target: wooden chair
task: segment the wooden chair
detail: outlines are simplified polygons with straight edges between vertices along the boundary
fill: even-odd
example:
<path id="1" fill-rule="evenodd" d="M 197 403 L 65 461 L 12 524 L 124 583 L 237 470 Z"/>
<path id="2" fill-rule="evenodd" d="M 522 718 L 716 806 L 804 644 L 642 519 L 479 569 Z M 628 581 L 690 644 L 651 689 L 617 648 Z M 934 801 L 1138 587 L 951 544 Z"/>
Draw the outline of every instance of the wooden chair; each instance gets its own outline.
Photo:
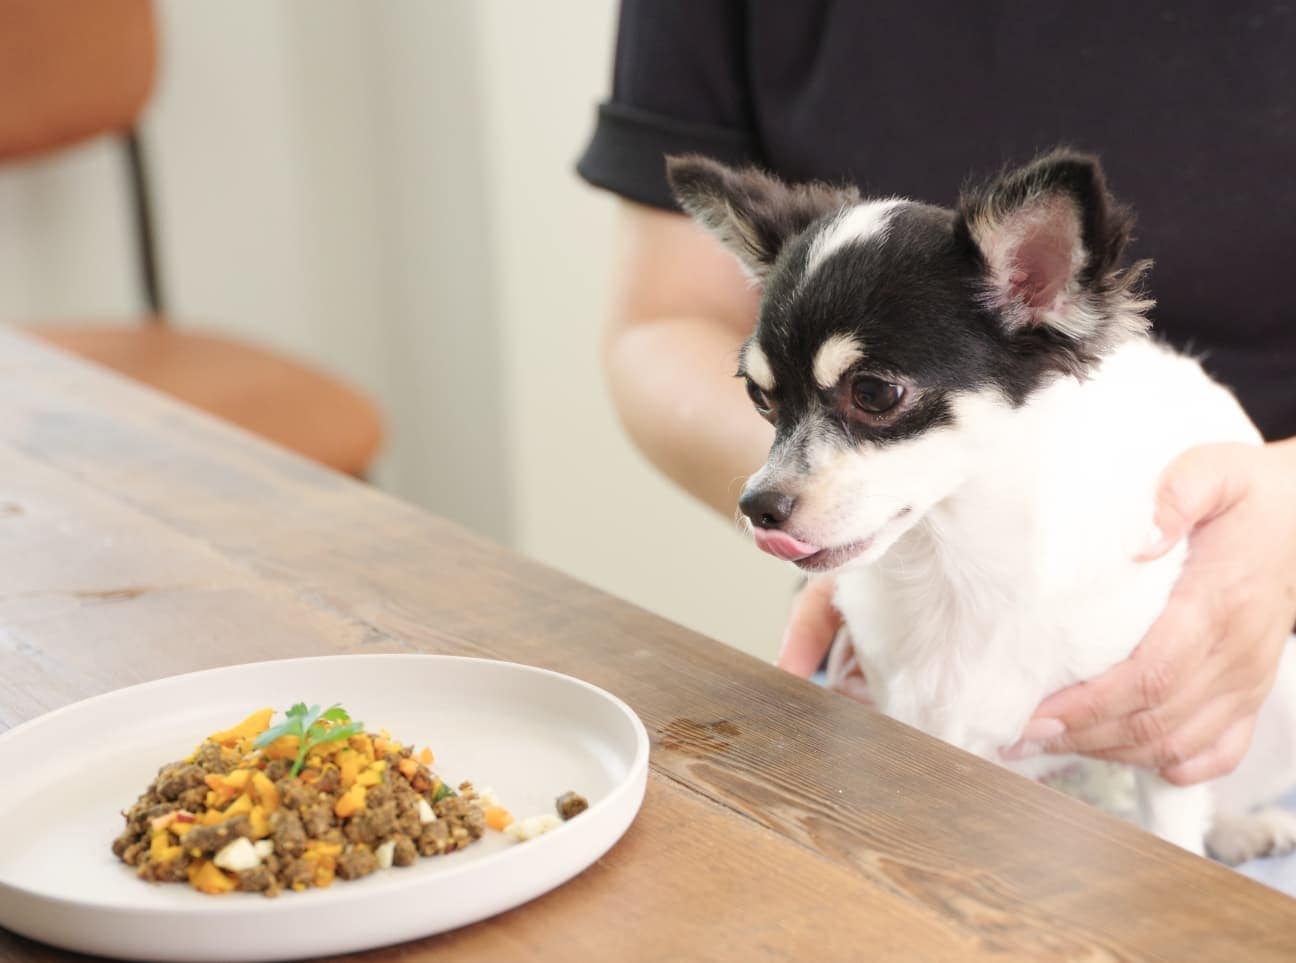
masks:
<path id="1" fill-rule="evenodd" d="M 0 0 L 0 161 L 28 159 L 107 133 L 120 133 L 127 154 L 142 283 L 149 309 L 134 326 L 42 325 L 30 328 L 31 334 L 165 392 L 337 470 L 362 477 L 378 449 L 382 434 L 381 416 L 368 398 L 336 379 L 272 351 L 211 333 L 168 325 L 158 273 L 143 151 L 134 127 L 151 91 L 156 71 L 156 25 L 150 0 Z"/>

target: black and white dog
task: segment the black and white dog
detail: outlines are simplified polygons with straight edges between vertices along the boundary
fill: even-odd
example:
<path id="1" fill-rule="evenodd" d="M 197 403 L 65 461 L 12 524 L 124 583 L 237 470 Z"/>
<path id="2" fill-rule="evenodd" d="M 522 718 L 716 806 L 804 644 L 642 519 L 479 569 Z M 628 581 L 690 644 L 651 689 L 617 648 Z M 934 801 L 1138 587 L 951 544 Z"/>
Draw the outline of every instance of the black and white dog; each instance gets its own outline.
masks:
<path id="1" fill-rule="evenodd" d="M 757 410 L 777 428 L 769 460 L 747 483 L 740 505 L 761 548 L 810 572 L 837 571 L 836 598 L 878 706 L 887 714 L 991 760 L 1017 740 L 1035 707 L 1053 691 L 1099 674 L 1128 656 L 1165 605 L 1187 554 L 1184 543 L 1156 562 L 1133 561 L 1153 535 L 1154 486 L 1173 458 L 1192 446 L 1214 442 L 1260 443 L 1260 436 L 1231 394 L 1207 376 L 1197 362 L 1149 339 L 1138 282 L 1147 265 L 1120 266 L 1133 218 L 1109 196 L 1097 160 L 1059 150 L 961 197 L 956 211 L 900 199 L 862 200 L 854 189 L 784 183 L 755 170 L 734 170 L 701 157 L 671 158 L 667 168 L 682 206 L 732 251 L 763 290 L 758 323 L 738 366 Z M 1266 807 L 1296 782 L 1296 662 L 1290 644 L 1250 752 L 1234 774 L 1209 784 L 1177 789 L 1148 771 L 1136 776 L 1144 828 L 1197 853 L 1208 847 L 1231 862 L 1296 844 L 1296 816 Z M 1028 776 L 1059 763 L 1036 759 L 1010 765 Z"/>

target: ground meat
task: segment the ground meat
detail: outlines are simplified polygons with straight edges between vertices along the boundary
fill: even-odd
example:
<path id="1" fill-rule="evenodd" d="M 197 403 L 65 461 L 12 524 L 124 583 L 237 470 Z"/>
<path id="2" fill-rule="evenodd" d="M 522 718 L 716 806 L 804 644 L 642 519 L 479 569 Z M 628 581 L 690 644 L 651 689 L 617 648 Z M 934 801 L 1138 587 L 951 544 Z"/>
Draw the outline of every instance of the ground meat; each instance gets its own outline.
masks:
<path id="1" fill-rule="evenodd" d="M 339 770 L 334 767 L 328 767 L 323 770 L 320 776 L 314 784 L 315 788 L 322 794 L 335 794 L 340 787 L 341 778 Z"/>
<path id="2" fill-rule="evenodd" d="M 560 817 L 565 821 L 587 810 L 589 805 L 587 800 L 573 791 L 569 791 L 558 797 L 555 802 L 556 809 Z"/>
<path id="3" fill-rule="evenodd" d="M 314 838 L 323 837 L 326 832 L 335 825 L 336 821 L 332 805 L 327 800 L 322 800 L 304 809 L 302 814 L 301 822 L 307 836 Z"/>
<path id="4" fill-rule="evenodd" d="M 361 843 L 376 847 L 382 841 L 394 835 L 398 830 L 398 824 L 396 803 L 389 792 L 377 792 L 381 787 L 371 787 L 366 797 L 366 808 L 358 813 L 348 822 L 345 833 L 348 839 L 356 843 Z"/>
<path id="5" fill-rule="evenodd" d="M 447 821 L 439 819 L 424 826 L 417 840 L 417 850 L 421 856 L 431 856 L 440 854 L 450 851 L 450 828 Z"/>
<path id="6" fill-rule="evenodd" d="M 193 760 L 195 766 L 199 767 L 207 773 L 224 774 L 230 771 L 234 766 L 235 760 L 218 745 L 210 742 L 205 742 L 196 753 Z"/>
<path id="7" fill-rule="evenodd" d="M 284 777 L 276 783 L 283 805 L 300 813 L 317 803 L 319 799 L 319 794 L 317 790 L 309 785 L 302 783 L 299 779 Z"/>
<path id="8" fill-rule="evenodd" d="M 212 855 L 234 839 L 241 836 L 251 839 L 253 835 L 249 821 L 246 816 L 239 816 L 212 826 L 198 826 L 188 831 L 181 840 L 184 850 L 192 856 L 196 849 L 200 855 Z"/>
<path id="9" fill-rule="evenodd" d="M 356 879 L 376 871 L 378 867 L 377 859 L 370 847 L 363 845 L 349 845 L 337 859 L 336 870 L 338 876 L 344 879 Z"/>
<path id="10" fill-rule="evenodd" d="M 422 825 L 418 808 L 418 803 L 422 798 L 404 779 L 396 779 L 390 788 L 396 803 L 396 811 L 397 827 L 400 833 L 415 838 L 421 831 Z"/>
<path id="11" fill-rule="evenodd" d="M 147 853 L 150 843 L 146 840 L 129 843 L 125 846 L 120 854 L 120 858 L 128 865 L 134 866 L 138 864 L 141 856 Z"/>
<path id="12" fill-rule="evenodd" d="M 262 892 L 272 896 L 278 893 L 278 884 L 273 871 L 265 864 L 238 873 L 238 890 L 253 892 Z"/>
<path id="13" fill-rule="evenodd" d="M 275 843 L 276 851 L 286 856 L 297 856 L 303 851 L 306 843 L 306 835 L 298 814 L 286 808 L 282 807 L 270 815 L 271 837 Z"/>
<path id="14" fill-rule="evenodd" d="M 412 865 L 417 859 L 419 854 L 413 839 L 405 835 L 398 835 L 395 839 L 395 845 L 393 853 L 393 865 L 402 867 Z"/>
<path id="15" fill-rule="evenodd" d="M 314 868 L 308 860 L 298 858 L 288 861 L 280 874 L 284 887 L 295 889 L 306 888 L 313 884 Z"/>
<path id="16" fill-rule="evenodd" d="M 143 862 L 138 871 L 139 878 L 153 882 L 181 882 L 187 879 L 187 868 L 191 860 L 187 852 L 175 859 L 165 863 Z"/>
<path id="17" fill-rule="evenodd" d="M 177 802 L 180 808 L 190 812 L 196 812 L 203 808 L 208 790 L 206 786 L 202 785 L 185 791 L 178 797 Z"/>
<path id="18" fill-rule="evenodd" d="M 205 780 L 206 771 L 199 766 L 190 764 L 165 768 L 159 773 L 156 783 L 156 794 L 161 800 L 176 801 L 184 792 L 202 786 L 205 795 Z"/>
<path id="19" fill-rule="evenodd" d="M 287 777 L 291 770 L 292 762 L 286 759 L 277 759 L 269 761 L 265 768 L 265 773 L 272 782 L 277 782 L 281 779 Z"/>

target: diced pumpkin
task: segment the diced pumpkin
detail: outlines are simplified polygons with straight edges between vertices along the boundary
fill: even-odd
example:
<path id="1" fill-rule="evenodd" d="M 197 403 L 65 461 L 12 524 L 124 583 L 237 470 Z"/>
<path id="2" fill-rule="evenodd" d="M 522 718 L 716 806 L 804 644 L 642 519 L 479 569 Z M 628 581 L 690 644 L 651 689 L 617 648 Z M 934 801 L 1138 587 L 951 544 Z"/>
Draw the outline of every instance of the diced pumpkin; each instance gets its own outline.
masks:
<path id="1" fill-rule="evenodd" d="M 236 791 L 240 792 L 246 789 L 252 774 L 252 770 L 248 769 L 238 769 L 224 776 L 224 781 L 225 785 Z"/>
<path id="2" fill-rule="evenodd" d="M 425 747 L 418 755 L 418 761 L 422 763 L 426 766 L 431 766 L 434 762 L 434 756 L 429 747 Z"/>
<path id="3" fill-rule="evenodd" d="M 299 738 L 295 735 L 289 734 L 278 737 L 263 748 L 263 753 L 266 758 L 271 760 L 280 759 L 296 760 L 299 744 Z"/>
<path id="4" fill-rule="evenodd" d="M 263 772 L 257 771 L 252 776 L 251 780 L 253 789 L 258 801 L 267 814 L 276 811 L 280 805 L 280 795 L 277 787 L 271 779 Z"/>
<path id="5" fill-rule="evenodd" d="M 237 725 L 229 729 L 220 731 L 209 736 L 209 741 L 226 746 L 232 745 L 246 739 L 253 739 L 268 729 L 273 713 L 273 708 L 266 708 L 254 712 Z"/>
<path id="6" fill-rule="evenodd" d="M 261 805 L 253 805 L 248 815 L 253 840 L 269 837 L 271 830 L 269 816 L 266 810 Z"/>
<path id="7" fill-rule="evenodd" d="M 382 782 L 382 771 L 373 768 L 369 768 L 358 774 L 356 781 L 356 785 L 362 787 L 376 786 Z"/>
<path id="8" fill-rule="evenodd" d="M 343 789 L 348 789 L 354 784 L 363 764 L 363 760 L 358 753 L 348 748 L 337 755 L 336 760 L 339 768 L 341 785 Z"/>
<path id="9" fill-rule="evenodd" d="M 153 861 L 161 861 L 161 854 L 171 845 L 168 832 L 164 829 L 153 831 L 150 841 L 149 858 Z"/>
<path id="10" fill-rule="evenodd" d="M 413 758 L 405 758 L 400 761 L 398 767 L 399 771 L 408 779 L 412 778 L 418 773 L 419 764 L 417 760 Z"/>
<path id="11" fill-rule="evenodd" d="M 514 820 L 510 812 L 505 808 L 498 806 L 493 806 L 483 810 L 484 819 L 487 826 L 492 829 L 502 831 L 512 824 Z"/>
<path id="12" fill-rule="evenodd" d="M 223 811 L 224 818 L 231 818 L 238 815 L 250 814 L 253 808 L 253 803 L 251 797 L 245 793 L 241 795 Z"/>
<path id="13" fill-rule="evenodd" d="M 361 755 L 370 759 L 374 758 L 373 742 L 367 734 L 361 734 L 350 737 L 349 744 L 352 749 Z"/>
<path id="14" fill-rule="evenodd" d="M 372 739 L 373 752 L 376 757 L 384 756 L 390 747 L 390 740 L 384 736 L 379 736 Z"/>
<path id="15" fill-rule="evenodd" d="M 187 870 L 190 883 L 199 891 L 210 894 L 226 893 L 234 890 L 236 886 L 236 881 L 208 860 L 199 860 L 192 864 Z"/>
<path id="16" fill-rule="evenodd" d="M 339 818 L 346 818 L 365 808 L 365 787 L 357 783 L 339 797 L 334 807 L 335 815 Z"/>

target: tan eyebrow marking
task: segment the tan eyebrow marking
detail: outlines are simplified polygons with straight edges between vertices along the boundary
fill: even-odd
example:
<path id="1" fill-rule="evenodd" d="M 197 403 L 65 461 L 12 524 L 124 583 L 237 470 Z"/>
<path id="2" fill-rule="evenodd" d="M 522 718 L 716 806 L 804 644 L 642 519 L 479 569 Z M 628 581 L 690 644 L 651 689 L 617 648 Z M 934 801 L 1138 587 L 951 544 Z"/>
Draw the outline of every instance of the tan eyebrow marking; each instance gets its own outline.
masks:
<path id="1" fill-rule="evenodd" d="M 742 368 L 747 377 L 763 390 L 769 392 L 774 389 L 775 379 L 767 358 L 761 348 L 754 341 L 748 343 L 743 355 Z"/>
<path id="2" fill-rule="evenodd" d="M 815 380 L 821 388 L 828 389 L 834 387 L 845 372 L 863 356 L 863 348 L 854 336 L 840 333 L 832 335 L 823 342 L 816 353 L 813 366 Z"/>

